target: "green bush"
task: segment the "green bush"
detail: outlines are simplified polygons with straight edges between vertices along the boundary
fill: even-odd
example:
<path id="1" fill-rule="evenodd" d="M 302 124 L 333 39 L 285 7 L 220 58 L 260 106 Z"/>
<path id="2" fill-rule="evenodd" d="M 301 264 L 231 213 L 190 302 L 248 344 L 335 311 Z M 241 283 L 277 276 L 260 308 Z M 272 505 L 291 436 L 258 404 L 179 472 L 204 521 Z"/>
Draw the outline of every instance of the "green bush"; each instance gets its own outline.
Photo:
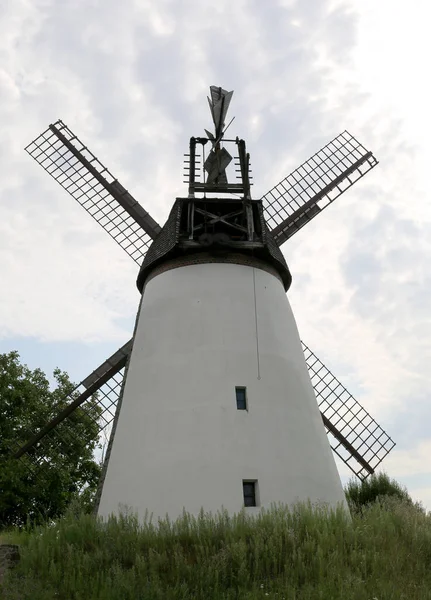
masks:
<path id="1" fill-rule="evenodd" d="M 345 488 L 345 493 L 350 509 L 354 511 L 361 511 L 362 508 L 387 496 L 394 497 L 408 504 L 413 505 L 413 501 L 405 487 L 389 477 L 386 473 L 382 472 L 377 474 L 373 474 L 363 481 L 358 481 L 354 479 L 350 480 Z"/>

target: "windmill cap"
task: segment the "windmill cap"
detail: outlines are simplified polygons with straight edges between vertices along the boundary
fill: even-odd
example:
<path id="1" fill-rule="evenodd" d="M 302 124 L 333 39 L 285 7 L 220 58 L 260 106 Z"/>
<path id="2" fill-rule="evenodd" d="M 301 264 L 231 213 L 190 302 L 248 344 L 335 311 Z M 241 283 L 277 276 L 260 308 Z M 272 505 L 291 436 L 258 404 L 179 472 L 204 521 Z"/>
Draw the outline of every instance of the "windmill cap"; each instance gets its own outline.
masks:
<path id="1" fill-rule="evenodd" d="M 260 200 L 253 201 L 257 206 L 261 229 L 261 244 L 259 248 L 250 249 L 237 244 L 230 246 L 224 234 L 203 234 L 202 239 L 197 246 L 187 249 L 181 246 L 181 227 L 183 207 L 189 202 L 187 198 L 177 198 L 164 226 L 149 248 L 142 265 L 137 280 L 137 287 L 141 293 L 150 274 L 158 267 L 169 262 L 172 268 L 189 264 L 216 262 L 224 262 L 238 264 L 245 264 L 266 270 L 279 277 L 286 291 L 290 288 L 292 277 L 290 271 L 281 250 L 271 234 L 264 220 L 262 204 Z"/>

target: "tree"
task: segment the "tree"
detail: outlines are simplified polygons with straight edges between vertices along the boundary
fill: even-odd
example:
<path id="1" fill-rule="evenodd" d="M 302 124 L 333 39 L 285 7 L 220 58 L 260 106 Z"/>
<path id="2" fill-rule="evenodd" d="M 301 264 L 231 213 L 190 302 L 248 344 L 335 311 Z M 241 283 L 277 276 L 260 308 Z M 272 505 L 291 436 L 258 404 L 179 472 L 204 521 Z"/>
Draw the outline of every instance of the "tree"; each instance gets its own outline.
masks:
<path id="1" fill-rule="evenodd" d="M 376 474 L 373 474 L 363 481 L 359 482 L 353 479 L 349 481 L 345 489 L 346 498 L 351 509 L 355 511 L 359 511 L 364 507 L 375 502 L 380 498 L 389 496 L 394 497 L 409 504 L 413 505 L 413 501 L 410 496 L 406 488 L 400 484 L 395 480 L 390 478 L 386 473 L 381 472 Z"/>
<path id="2" fill-rule="evenodd" d="M 85 402 L 85 406 L 77 409 L 19 460 L 10 456 L 71 401 L 77 394 L 67 374 L 58 369 L 53 372 L 57 387 L 52 390 L 44 373 L 39 369 L 31 370 L 21 363 L 17 351 L 0 355 L 0 528 L 11 525 L 21 526 L 27 522 L 37 523 L 44 519 L 52 519 L 61 515 L 71 501 L 85 491 L 85 498 L 95 490 L 100 474 L 100 467 L 94 459 L 94 451 L 98 445 L 99 419 L 102 411 L 95 396 Z"/>

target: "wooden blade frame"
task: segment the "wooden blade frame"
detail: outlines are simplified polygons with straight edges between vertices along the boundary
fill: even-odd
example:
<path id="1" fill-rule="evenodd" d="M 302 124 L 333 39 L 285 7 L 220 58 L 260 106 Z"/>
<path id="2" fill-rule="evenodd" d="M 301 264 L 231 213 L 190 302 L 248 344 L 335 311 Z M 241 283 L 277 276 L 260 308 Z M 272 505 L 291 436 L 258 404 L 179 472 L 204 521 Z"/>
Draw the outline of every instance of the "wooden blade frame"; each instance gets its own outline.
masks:
<path id="1" fill-rule="evenodd" d="M 61 423 L 72 415 L 78 409 L 88 413 L 85 403 L 97 393 L 97 403 L 102 410 L 101 415 L 97 423 L 99 437 L 102 431 L 109 428 L 114 419 L 124 380 L 125 366 L 132 348 L 132 340 L 130 340 L 102 364 L 77 386 L 70 395 L 74 399 L 37 433 L 23 446 L 15 450 L 11 457 L 24 460 L 29 471 L 36 475 L 40 474 L 43 479 L 43 467 L 48 467 L 46 456 L 48 448 L 60 446 L 73 446 L 74 434 L 71 429 L 61 429 Z M 62 458 L 67 464 L 67 454 Z M 86 439 L 87 444 L 95 439 Z"/>
<path id="2" fill-rule="evenodd" d="M 378 164 L 372 153 L 367 150 L 352 136 L 345 130 L 315 154 L 268 192 L 262 198 L 266 220 L 273 236 L 279 245 L 283 243 L 347 190 L 358 180 Z"/>
<path id="3" fill-rule="evenodd" d="M 140 265 L 152 240 L 162 229 L 154 220 L 96 157 L 60 119 L 28 145 L 25 150 L 82 206 L 136 262 Z"/>
<path id="4" fill-rule="evenodd" d="M 370 474 L 374 473 L 376 468 L 384 458 L 394 447 L 395 443 L 360 404 L 352 396 L 346 389 L 306 345 L 302 342 L 303 349 L 310 376 L 332 449 L 355 474 L 359 478 L 363 480 Z"/>

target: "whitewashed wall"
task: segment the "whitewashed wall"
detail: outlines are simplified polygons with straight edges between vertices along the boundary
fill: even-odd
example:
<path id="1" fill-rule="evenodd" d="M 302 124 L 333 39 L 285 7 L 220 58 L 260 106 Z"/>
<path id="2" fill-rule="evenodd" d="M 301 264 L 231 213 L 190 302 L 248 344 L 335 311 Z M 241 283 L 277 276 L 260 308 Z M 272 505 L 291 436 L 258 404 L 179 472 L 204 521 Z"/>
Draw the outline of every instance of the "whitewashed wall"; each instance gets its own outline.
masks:
<path id="1" fill-rule="evenodd" d="M 215 263 L 180 267 L 158 275 L 146 285 L 120 414 L 99 508 L 99 515 L 106 516 L 124 504 L 143 517 L 146 509 L 156 517 L 168 515 L 174 519 L 185 509 L 196 514 L 202 507 L 208 512 L 223 507 L 235 513 L 243 507 L 242 479 L 257 479 L 261 505 L 268 506 L 273 502 L 291 503 L 299 500 L 324 501 L 333 505 L 346 500 L 313 392 L 293 315 L 281 282 L 271 274 L 248 266 Z M 247 386 L 249 411 L 236 409 L 235 386 Z M 255 276 L 260 374 L 258 370 L 253 271 Z"/>

